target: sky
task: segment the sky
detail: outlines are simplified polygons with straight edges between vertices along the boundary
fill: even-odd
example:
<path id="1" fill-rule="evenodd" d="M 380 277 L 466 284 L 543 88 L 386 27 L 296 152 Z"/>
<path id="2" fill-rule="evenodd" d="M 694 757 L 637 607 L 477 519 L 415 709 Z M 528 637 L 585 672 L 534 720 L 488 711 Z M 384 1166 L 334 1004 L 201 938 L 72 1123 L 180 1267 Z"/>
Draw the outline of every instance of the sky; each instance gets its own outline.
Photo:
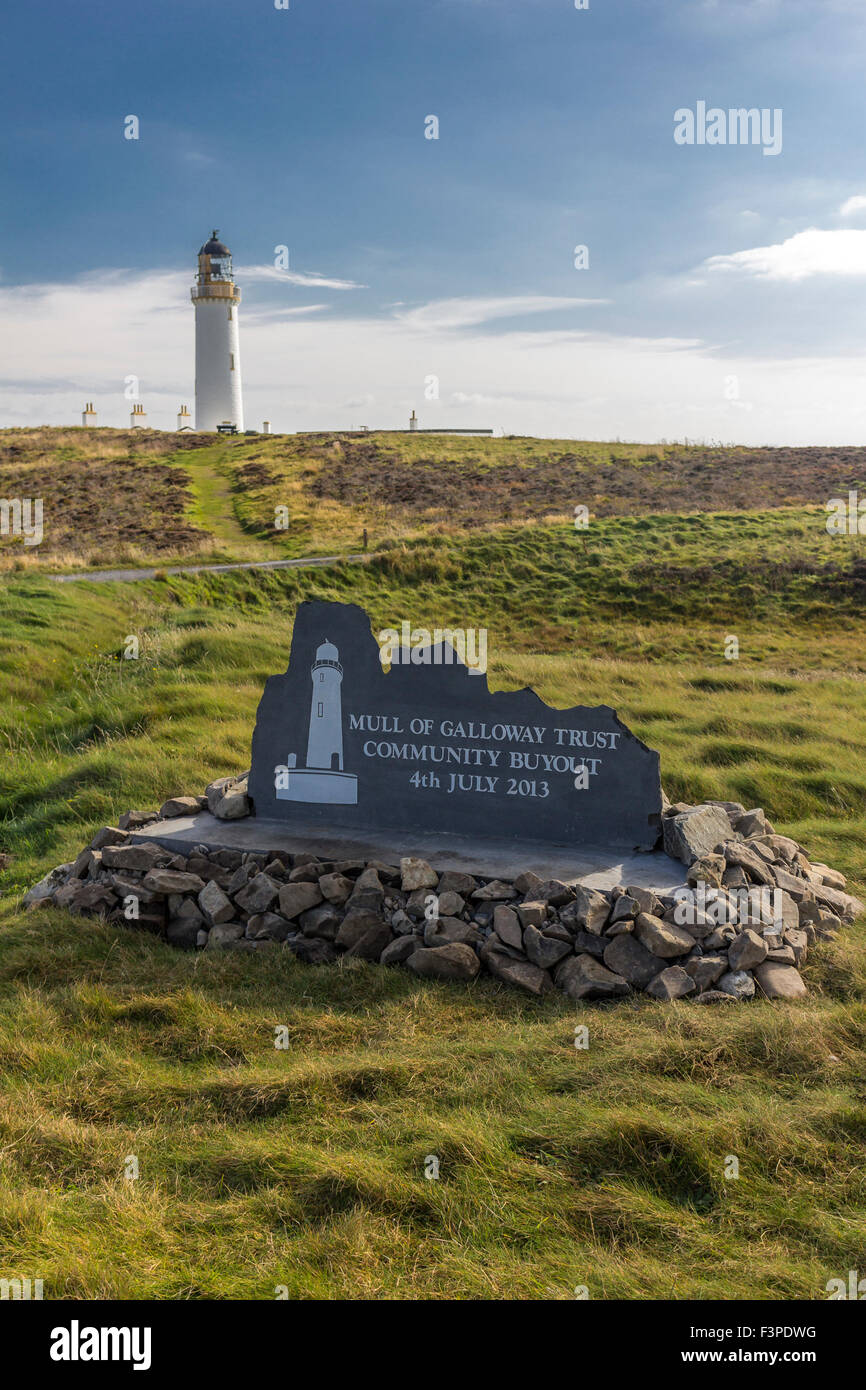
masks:
<path id="1" fill-rule="evenodd" d="M 866 441 L 866 147 L 863 134 L 866 4 L 859 0 L 591 0 L 579 10 L 573 0 L 276 0 L 88 0 L 46 0 L 6 12 L 0 111 L 0 426 L 76 423 L 92 399 L 102 425 L 126 426 L 135 388 L 153 426 L 172 429 L 179 404 L 194 404 L 194 312 L 189 298 L 199 246 L 216 227 L 235 257 L 246 425 L 273 429 L 404 428 L 414 408 L 422 426 L 491 427 L 498 432 L 567 438 L 849 445 Z M 700 114 L 744 108 L 767 113 L 764 143 L 719 143 Z M 277 266 L 279 247 L 288 247 L 288 270 Z"/>

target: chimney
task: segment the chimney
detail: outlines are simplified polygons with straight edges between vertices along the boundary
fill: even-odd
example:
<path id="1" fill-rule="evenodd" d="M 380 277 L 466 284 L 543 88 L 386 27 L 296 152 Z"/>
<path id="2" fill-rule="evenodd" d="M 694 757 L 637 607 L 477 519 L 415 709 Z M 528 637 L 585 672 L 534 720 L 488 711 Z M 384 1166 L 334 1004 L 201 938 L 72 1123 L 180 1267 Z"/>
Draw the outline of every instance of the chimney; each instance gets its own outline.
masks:
<path id="1" fill-rule="evenodd" d="M 410 432 L 417 431 L 418 427 L 418 422 L 414 408 L 412 414 L 410 418 L 409 425 Z"/>
<path id="2" fill-rule="evenodd" d="M 97 423 L 97 416 L 92 402 L 86 404 L 84 411 L 82 413 L 82 427 L 95 427 Z"/>
<path id="3" fill-rule="evenodd" d="M 270 434 L 270 421 L 264 421 L 262 428 L 262 434 Z"/>
<path id="4" fill-rule="evenodd" d="M 180 409 L 177 416 L 177 431 L 188 429 L 192 430 L 191 416 L 186 405 L 181 405 Z"/>
<path id="5" fill-rule="evenodd" d="M 146 415 L 142 404 L 133 404 L 130 420 L 130 428 L 142 428 L 146 427 Z"/>

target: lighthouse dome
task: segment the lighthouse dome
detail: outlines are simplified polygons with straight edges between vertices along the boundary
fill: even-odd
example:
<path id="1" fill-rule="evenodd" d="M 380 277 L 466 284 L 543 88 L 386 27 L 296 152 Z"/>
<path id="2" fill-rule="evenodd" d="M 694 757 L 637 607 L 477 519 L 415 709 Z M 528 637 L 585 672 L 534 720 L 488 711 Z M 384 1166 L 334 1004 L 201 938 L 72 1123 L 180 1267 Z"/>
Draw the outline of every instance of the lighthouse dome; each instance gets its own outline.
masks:
<path id="1" fill-rule="evenodd" d="M 339 654 L 337 647 L 332 643 L 327 640 L 317 648 L 316 657 L 316 661 L 338 662 Z"/>
<path id="2" fill-rule="evenodd" d="M 229 250 L 218 238 L 215 230 L 210 239 L 200 248 L 199 255 L 206 255 L 214 257 L 223 257 L 232 255 Z"/>

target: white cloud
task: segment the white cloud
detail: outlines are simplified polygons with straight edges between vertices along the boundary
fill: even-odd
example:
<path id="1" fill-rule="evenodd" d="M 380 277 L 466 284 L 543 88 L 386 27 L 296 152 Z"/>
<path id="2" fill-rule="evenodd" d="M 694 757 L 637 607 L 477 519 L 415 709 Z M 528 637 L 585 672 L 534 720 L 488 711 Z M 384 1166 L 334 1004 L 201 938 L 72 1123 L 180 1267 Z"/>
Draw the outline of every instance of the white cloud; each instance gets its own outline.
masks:
<path id="1" fill-rule="evenodd" d="M 824 230 L 809 228 L 779 243 L 711 257 L 703 263 L 703 268 L 715 272 L 738 272 L 767 280 L 796 282 L 818 275 L 845 277 L 866 277 L 866 230 L 849 229 L 837 230 Z"/>
<path id="2" fill-rule="evenodd" d="M 285 269 L 280 269 L 273 265 L 260 265 L 246 266 L 235 264 L 234 271 L 238 283 L 281 283 L 325 289 L 350 290 L 368 287 L 353 281 L 322 276 L 316 272 L 295 272 Z"/>
<path id="3" fill-rule="evenodd" d="M 390 316 L 354 318 L 338 313 L 271 314 L 281 295 L 252 314 L 241 305 L 241 352 L 247 422 L 254 426 L 269 418 L 275 430 L 405 426 L 414 407 L 422 425 L 486 426 L 505 431 L 567 438 L 660 440 L 685 437 L 760 443 L 851 443 L 866 436 L 866 404 L 862 392 L 866 356 L 769 361 L 718 352 L 699 340 L 626 336 L 572 329 L 486 328 L 477 305 L 506 305 L 513 314 L 515 299 L 475 300 L 475 323 L 455 311 L 436 315 L 431 327 Z M 77 424 L 85 400 L 94 399 L 102 425 L 127 426 L 130 407 L 123 394 L 125 376 L 138 375 L 150 425 L 171 429 L 179 402 L 192 400 L 194 381 L 194 316 L 189 296 L 187 271 L 142 275 L 114 272 L 86 276 L 73 283 L 0 288 L 0 312 L 6 341 L 16 346 L 0 385 L 0 425 Z M 441 400 L 425 400 L 425 377 L 439 376 Z M 740 382 L 737 403 L 725 400 L 726 379 L 735 374 Z"/>
<path id="4" fill-rule="evenodd" d="M 866 211 L 866 196 L 860 195 L 856 195 L 848 198 L 839 209 L 839 215 L 842 217 L 847 217 L 859 214 Z"/>
<path id="5" fill-rule="evenodd" d="M 570 298 L 546 296 L 502 296 L 498 297 L 468 297 L 437 300 L 411 309 L 402 308 L 395 316 L 410 327 L 428 330 L 443 330 L 469 327 L 499 319 L 523 316 L 607 303 L 607 300 Z"/>

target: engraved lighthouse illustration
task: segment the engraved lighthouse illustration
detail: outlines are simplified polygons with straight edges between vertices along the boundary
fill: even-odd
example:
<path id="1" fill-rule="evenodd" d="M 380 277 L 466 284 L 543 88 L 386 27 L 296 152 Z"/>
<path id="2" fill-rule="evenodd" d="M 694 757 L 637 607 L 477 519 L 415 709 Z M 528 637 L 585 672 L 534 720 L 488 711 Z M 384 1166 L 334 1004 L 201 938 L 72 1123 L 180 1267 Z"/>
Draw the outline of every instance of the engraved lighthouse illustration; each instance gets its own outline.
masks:
<path id="1" fill-rule="evenodd" d="M 297 767 L 295 753 L 288 754 L 286 768 L 276 787 L 276 799 L 299 802 L 344 805 L 357 805 L 357 776 L 344 772 L 341 690 L 343 671 L 337 647 L 326 639 L 317 649 L 311 671 L 312 687 L 306 767 Z"/>

